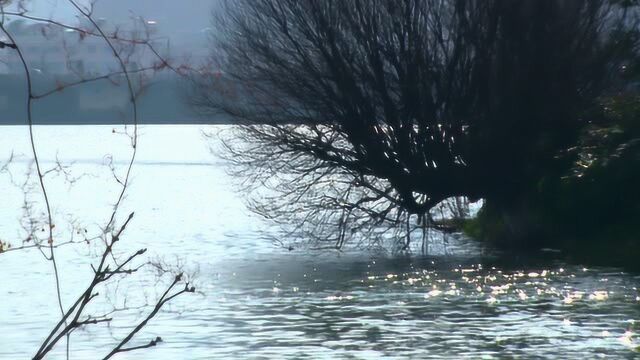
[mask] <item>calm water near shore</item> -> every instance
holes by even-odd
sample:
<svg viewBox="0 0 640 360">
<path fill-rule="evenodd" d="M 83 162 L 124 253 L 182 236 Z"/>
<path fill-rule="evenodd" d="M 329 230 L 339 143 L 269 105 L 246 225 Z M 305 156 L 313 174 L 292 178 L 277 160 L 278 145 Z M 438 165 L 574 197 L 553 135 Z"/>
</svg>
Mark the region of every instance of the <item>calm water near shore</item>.
<svg viewBox="0 0 640 360">
<path fill-rule="evenodd" d="M 377 251 L 313 252 L 296 247 L 292 252 L 268 239 L 279 234 L 271 225 L 247 212 L 232 179 L 225 172 L 225 162 L 211 153 L 201 131 L 217 131 L 222 126 L 143 126 L 140 131 L 139 152 L 133 178 L 120 218 L 135 210 L 136 214 L 122 241 L 122 253 L 148 247 L 151 258 L 180 265 L 193 276 L 199 293 L 182 297 L 153 320 L 135 344 L 141 344 L 158 335 L 165 341 L 154 349 L 123 354 L 119 359 L 344 358 L 599 358 L 635 358 L 640 341 L 640 275 L 613 268 L 592 268 L 551 259 L 545 253 L 535 257 L 500 256 L 461 237 L 452 237 L 446 247 L 434 243 L 430 256 L 385 254 Z M 69 223 L 82 224 L 90 233 L 103 223 L 118 192 L 107 164 L 111 162 L 122 172 L 129 154 L 128 139 L 110 126 L 44 126 L 35 128 L 36 141 L 45 167 L 53 167 L 56 159 L 70 166 L 67 175 L 52 176 L 48 181 L 59 236 L 65 236 Z M 0 254 L 0 359 L 29 359 L 59 316 L 51 266 L 36 249 Z M 133 305 L 146 303 L 163 289 L 151 271 L 137 274 L 133 280 L 100 290 L 110 298 L 99 306 L 127 305 L 110 327 L 98 325 L 75 333 L 71 345 L 72 359 L 95 358 L 147 310 Z M 31 161 L 26 126 L 0 126 L 0 167 L 13 151 L 15 159 L 0 176 L 0 239 L 19 244 L 23 235 L 20 223 L 25 198 L 21 188 Z M 78 244 L 58 250 L 64 304 L 70 304 L 90 275 L 89 263 L 98 246 Z M 29 199 L 40 202 L 36 192 Z M 287 245 L 291 239 L 277 239 Z"/>
</svg>

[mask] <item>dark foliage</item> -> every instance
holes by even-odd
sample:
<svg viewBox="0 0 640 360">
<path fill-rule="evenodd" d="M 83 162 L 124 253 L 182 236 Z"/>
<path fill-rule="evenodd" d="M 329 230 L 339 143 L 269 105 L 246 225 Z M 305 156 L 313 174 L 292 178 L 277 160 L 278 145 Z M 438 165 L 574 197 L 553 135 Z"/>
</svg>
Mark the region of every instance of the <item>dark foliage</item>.
<svg viewBox="0 0 640 360">
<path fill-rule="evenodd" d="M 637 257 L 640 252 L 640 228 L 637 223 L 640 216 L 640 186 L 640 100 L 636 94 L 620 94 L 603 99 L 602 111 L 588 116 L 594 121 L 582 131 L 578 144 L 560 157 L 569 163 L 561 174 L 546 174 L 522 199 L 523 206 L 507 211 L 488 202 L 476 219 L 467 222 L 466 231 L 475 237 L 494 242 L 507 247 L 527 248 L 534 247 L 552 247 L 567 251 L 582 261 L 638 267 Z M 519 229 L 519 236 L 514 236 L 514 229 Z"/>
<path fill-rule="evenodd" d="M 218 18 L 214 48 L 225 78 L 200 82 L 200 106 L 221 111 L 243 124 L 228 143 L 232 158 L 240 167 L 240 174 L 261 184 L 272 184 L 279 194 L 257 204 L 262 215 L 295 218 L 300 223 L 332 224 L 355 231 L 383 221 L 395 228 L 415 214 L 423 225 L 435 205 L 450 197 L 484 198 L 501 207 L 513 207 L 543 177 L 563 165 L 554 159 L 560 152 L 574 145 L 585 123 L 584 112 L 598 106 L 598 98 L 620 85 L 620 68 L 634 64 L 638 40 L 635 30 L 636 3 L 626 2 L 550 0 L 504 1 L 407 0 L 403 1 L 345 1 L 243 0 L 226 3 L 226 12 Z M 222 80 L 234 85 L 233 94 L 219 85 Z M 344 234 L 335 239 L 341 245 Z"/>
</svg>

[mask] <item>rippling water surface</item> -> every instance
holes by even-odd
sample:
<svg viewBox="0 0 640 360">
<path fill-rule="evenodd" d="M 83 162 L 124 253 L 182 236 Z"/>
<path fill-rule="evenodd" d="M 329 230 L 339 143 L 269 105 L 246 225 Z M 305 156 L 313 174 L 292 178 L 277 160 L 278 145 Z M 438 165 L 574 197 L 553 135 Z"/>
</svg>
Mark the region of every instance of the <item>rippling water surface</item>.
<svg viewBox="0 0 640 360">
<path fill-rule="evenodd" d="M 123 354 L 122 359 L 301 358 L 597 358 L 632 358 L 637 355 L 640 308 L 639 276 L 612 268 L 590 268 L 551 259 L 543 254 L 530 258 L 492 254 L 458 237 L 451 238 L 447 248 L 432 248 L 439 256 L 395 256 L 364 251 L 316 252 L 272 246 L 265 235 L 278 235 L 268 224 L 248 214 L 224 170 L 225 164 L 210 153 L 198 127 L 180 126 L 149 126 L 142 129 L 139 160 L 123 213 L 137 212 L 121 244 L 123 253 L 146 246 L 153 258 L 180 265 L 195 276 L 198 293 L 178 299 L 148 325 L 135 344 L 141 344 L 158 335 L 165 341 L 154 349 Z M 88 174 L 70 186 L 59 176 L 50 180 L 55 216 L 62 223 L 76 221 L 90 228 L 107 216 L 117 188 L 105 167 L 105 154 L 111 154 L 117 165 L 127 157 L 126 140 L 113 134 L 110 127 L 38 127 L 35 132 L 45 162 L 51 166 L 56 156 L 62 161 L 75 162 L 71 168 L 77 175 Z M 36 250 L 0 254 L 0 359 L 30 358 L 55 321 L 57 312 L 51 266 Z M 148 309 L 130 305 L 148 303 L 163 287 L 149 271 L 103 291 L 110 299 L 101 306 L 128 303 L 111 326 L 96 326 L 75 332 L 71 345 L 72 358 L 96 358 Z M 0 160 L 14 151 L 18 159 L 11 165 L 12 177 L 1 173 L 0 240 L 21 239 L 19 220 L 24 198 L 15 185 L 29 167 L 25 127 L 0 127 Z M 86 245 L 58 249 L 64 304 L 69 304 L 90 277 L 89 261 L 96 248 Z M 52 358 L 62 356 L 61 348 Z"/>
</svg>

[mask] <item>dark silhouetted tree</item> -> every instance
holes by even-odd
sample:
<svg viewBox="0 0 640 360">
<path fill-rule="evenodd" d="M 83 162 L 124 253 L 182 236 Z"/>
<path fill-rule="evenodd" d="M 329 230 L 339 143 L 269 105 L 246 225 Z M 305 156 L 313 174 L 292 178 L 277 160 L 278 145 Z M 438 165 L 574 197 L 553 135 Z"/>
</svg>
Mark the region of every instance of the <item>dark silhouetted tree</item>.
<svg viewBox="0 0 640 360">
<path fill-rule="evenodd" d="M 224 139 L 239 176 L 245 176 L 249 185 L 266 185 L 276 192 L 261 191 L 251 204 L 263 215 L 296 222 L 306 235 L 332 241 L 339 247 L 347 236 L 369 230 L 363 239 L 395 229 L 412 232 L 408 219 L 415 214 L 419 224 L 429 223 L 432 208 L 449 197 L 483 198 L 506 207 L 519 203 L 522 196 L 544 174 L 554 170 L 556 154 L 574 144 L 584 121 L 583 112 L 597 105 L 597 98 L 613 88 L 619 68 L 633 59 L 637 44 L 635 25 L 636 4 L 590 0 L 466 1 L 459 0 L 347 1 L 244 0 L 225 2 L 225 12 L 218 17 L 213 49 L 223 75 L 199 80 L 198 103 L 203 109 L 220 111 L 241 125 Z M 341 229 L 322 236 L 327 225 Z"/>
</svg>

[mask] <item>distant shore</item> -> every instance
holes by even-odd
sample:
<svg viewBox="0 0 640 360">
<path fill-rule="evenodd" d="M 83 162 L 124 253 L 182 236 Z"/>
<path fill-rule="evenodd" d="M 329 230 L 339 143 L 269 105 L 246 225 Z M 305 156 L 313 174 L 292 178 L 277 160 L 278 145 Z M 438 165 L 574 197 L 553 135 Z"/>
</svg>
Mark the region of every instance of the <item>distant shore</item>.
<svg viewBox="0 0 640 360">
<path fill-rule="evenodd" d="M 32 119 L 34 124 L 41 125 L 110 125 L 133 124 L 131 106 L 126 88 L 106 81 L 97 81 L 78 86 L 73 86 L 34 101 L 32 105 Z M 230 119 L 222 115 L 204 115 L 197 112 L 189 103 L 188 85 L 173 76 L 166 75 L 153 77 L 144 92 L 137 100 L 137 123 L 145 124 L 232 124 Z M 0 74 L 0 125 L 27 125 L 27 94 L 23 76 Z M 59 78 L 51 75 L 43 75 L 35 78 L 34 82 L 39 93 L 55 87 L 55 83 L 73 83 L 76 79 L 68 77 Z"/>
<path fill-rule="evenodd" d="M 39 125 L 37 126 L 48 125 L 58 126 L 77 125 L 133 125 L 133 122 L 129 121 L 102 120 L 96 121 L 86 121 L 82 120 L 66 121 L 46 121 L 35 119 L 34 118 L 33 125 Z M 233 125 L 234 123 L 230 121 L 226 121 L 218 119 L 214 120 L 202 119 L 190 119 L 182 121 L 162 121 L 144 120 L 138 121 L 138 125 Z M 27 120 L 15 121 L 8 121 L 5 119 L 0 119 L 0 126 L 19 126 L 28 125 Z"/>
</svg>

